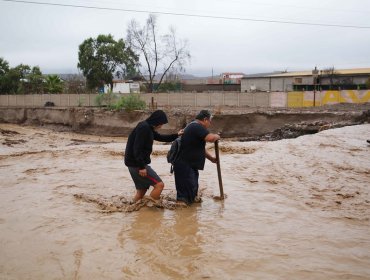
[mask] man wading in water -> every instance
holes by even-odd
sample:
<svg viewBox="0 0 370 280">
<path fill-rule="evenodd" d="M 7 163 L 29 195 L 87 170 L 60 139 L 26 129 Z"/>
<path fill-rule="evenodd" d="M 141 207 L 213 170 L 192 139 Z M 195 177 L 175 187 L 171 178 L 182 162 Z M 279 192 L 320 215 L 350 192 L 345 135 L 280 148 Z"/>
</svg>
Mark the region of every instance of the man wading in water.
<svg viewBox="0 0 370 280">
<path fill-rule="evenodd" d="M 152 152 L 153 141 L 170 142 L 174 140 L 184 132 L 181 129 L 177 134 L 161 135 L 156 131 L 168 122 L 166 114 L 161 110 L 157 110 L 151 114 L 151 116 L 144 121 L 138 123 L 134 130 L 130 134 L 127 143 L 125 151 L 124 161 L 129 170 L 131 176 L 135 184 L 136 189 L 136 193 L 133 201 L 136 202 L 143 198 L 150 186 L 154 187 L 150 194 L 150 198 L 154 199 L 155 201 L 159 200 L 162 191 L 164 187 L 164 183 L 154 170 L 149 165 L 151 162 L 150 156 Z"/>
<path fill-rule="evenodd" d="M 184 129 L 184 132 L 181 138 L 181 146 L 179 156 L 174 165 L 174 171 L 177 194 L 177 201 L 188 204 L 193 203 L 198 193 L 199 183 L 198 185 L 199 175 L 199 170 L 203 170 L 204 168 L 206 158 L 216 164 L 216 158 L 209 154 L 205 148 L 207 142 L 214 142 L 220 139 L 220 135 L 208 132 L 208 128 L 210 127 L 212 118 L 211 113 L 207 110 L 203 110 L 195 117 L 197 118 Z"/>
</svg>

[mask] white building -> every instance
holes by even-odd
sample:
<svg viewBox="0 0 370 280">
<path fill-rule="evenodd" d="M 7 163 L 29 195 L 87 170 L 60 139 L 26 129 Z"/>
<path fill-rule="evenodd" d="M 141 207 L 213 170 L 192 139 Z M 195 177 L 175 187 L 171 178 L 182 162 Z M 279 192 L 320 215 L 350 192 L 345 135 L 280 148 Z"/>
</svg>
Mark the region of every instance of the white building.
<svg viewBox="0 0 370 280">
<path fill-rule="evenodd" d="M 139 83 L 123 81 L 115 80 L 113 82 L 113 87 L 112 92 L 115 93 L 140 93 L 140 85 Z M 105 85 L 104 90 L 105 94 L 106 93 L 109 91 L 110 87 L 110 85 Z"/>
</svg>

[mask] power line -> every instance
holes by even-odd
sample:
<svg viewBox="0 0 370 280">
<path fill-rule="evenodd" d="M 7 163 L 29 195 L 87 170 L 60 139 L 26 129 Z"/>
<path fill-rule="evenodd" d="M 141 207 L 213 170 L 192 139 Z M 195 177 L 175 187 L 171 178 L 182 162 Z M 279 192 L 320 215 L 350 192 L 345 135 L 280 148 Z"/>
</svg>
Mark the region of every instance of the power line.
<svg viewBox="0 0 370 280">
<path fill-rule="evenodd" d="M 333 8 L 327 9 L 322 7 L 302 6 L 290 5 L 286 5 L 279 3 L 278 6 L 279 8 L 284 7 L 305 10 L 321 11 L 332 12 L 359 13 L 367 13 L 367 15 L 370 11 L 364 10 L 353 10 L 343 9 Z M 275 7 L 277 6 L 275 2 L 274 4 L 269 3 L 257 2 L 253 1 L 252 3 L 255 5 L 264 6 L 268 6 Z M 242 3 L 241 1 L 235 0 L 228 0 L 236 3 Z M 217 1 L 224 1 L 222 0 L 214 0 Z"/>
<path fill-rule="evenodd" d="M 246 21 L 258 22 L 273 23 L 285 24 L 300 25 L 314 26 L 329 27 L 350 28 L 359 29 L 370 29 L 370 26 L 353 25 L 331 24 L 318 23 L 300 22 L 296 21 L 274 20 L 267 20 L 255 18 L 229 17 L 223 16 L 219 16 L 196 14 L 185 13 L 163 12 L 153 11 L 147 10 L 127 9 L 117 8 L 101 7 L 93 6 L 77 5 L 54 3 L 49 3 L 33 1 L 11 0 L 0 0 L 6 2 L 11 2 L 27 4 L 31 4 L 53 6 L 64 7 L 79 8 L 99 10 L 114 11 L 126 12 L 143 13 L 147 13 L 163 15 L 181 16 L 188 17 L 206 18 L 215 19 L 233 20 Z"/>
</svg>

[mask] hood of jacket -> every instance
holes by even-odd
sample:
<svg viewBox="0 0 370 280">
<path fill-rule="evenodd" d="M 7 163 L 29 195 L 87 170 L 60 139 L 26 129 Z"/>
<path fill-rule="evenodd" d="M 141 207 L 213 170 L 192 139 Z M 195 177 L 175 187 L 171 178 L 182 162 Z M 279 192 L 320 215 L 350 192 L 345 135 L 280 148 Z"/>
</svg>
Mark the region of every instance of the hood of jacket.
<svg viewBox="0 0 370 280">
<path fill-rule="evenodd" d="M 146 120 L 146 122 L 150 125 L 154 127 L 160 125 L 162 125 L 168 123 L 168 120 L 166 114 L 161 110 L 155 110 Z"/>
</svg>

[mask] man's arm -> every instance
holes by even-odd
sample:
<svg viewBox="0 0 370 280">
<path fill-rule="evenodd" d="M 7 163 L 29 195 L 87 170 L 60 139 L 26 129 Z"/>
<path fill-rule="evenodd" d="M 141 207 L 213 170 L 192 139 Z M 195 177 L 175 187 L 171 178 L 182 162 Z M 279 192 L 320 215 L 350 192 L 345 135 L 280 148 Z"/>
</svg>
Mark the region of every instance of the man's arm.
<svg viewBox="0 0 370 280">
<path fill-rule="evenodd" d="M 204 139 L 206 142 L 213 142 L 211 143 L 215 142 L 220 139 L 220 135 L 218 134 L 209 133 Z M 206 158 L 209 160 L 214 163 L 218 162 L 217 161 L 216 157 L 213 157 L 207 150 L 207 149 L 205 150 Z"/>
<path fill-rule="evenodd" d="M 213 157 L 206 149 L 205 154 L 206 152 L 206 158 L 211 161 L 211 162 L 216 163 L 217 161 L 216 157 Z"/>
<path fill-rule="evenodd" d="M 215 142 L 220 139 L 220 135 L 211 133 L 210 133 L 203 139 L 207 142 Z"/>
<path fill-rule="evenodd" d="M 163 134 L 159 134 L 158 132 L 154 131 L 153 133 L 154 137 L 154 140 L 162 142 L 171 142 L 175 140 L 179 135 L 178 133 L 176 134 L 171 134 L 167 135 Z"/>
<path fill-rule="evenodd" d="M 177 137 L 182 135 L 184 133 L 184 129 L 182 129 L 178 131 L 177 134 L 173 134 L 165 135 L 161 134 L 156 131 L 153 132 L 154 136 L 154 140 L 162 142 L 170 142 L 174 141 Z"/>
</svg>

